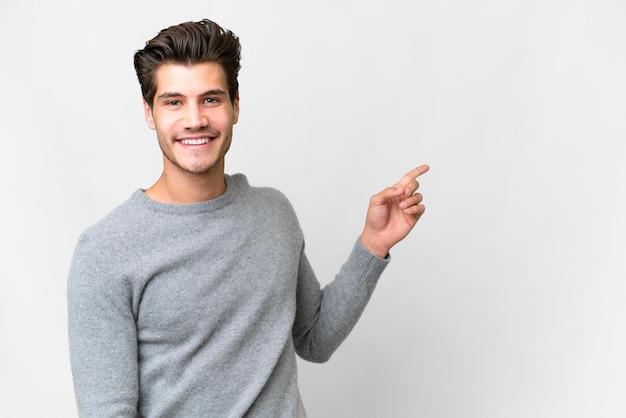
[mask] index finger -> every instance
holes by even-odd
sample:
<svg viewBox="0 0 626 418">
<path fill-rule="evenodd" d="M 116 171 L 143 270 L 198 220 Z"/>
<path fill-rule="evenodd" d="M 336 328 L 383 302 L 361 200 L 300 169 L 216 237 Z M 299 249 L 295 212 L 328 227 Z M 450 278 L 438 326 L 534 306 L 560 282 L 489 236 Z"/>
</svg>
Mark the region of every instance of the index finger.
<svg viewBox="0 0 626 418">
<path fill-rule="evenodd" d="M 398 184 L 403 186 L 405 187 L 416 179 L 416 178 L 425 173 L 429 170 L 429 166 L 426 164 L 424 164 L 419 166 L 405 174 L 402 178 L 398 183 Z"/>
</svg>

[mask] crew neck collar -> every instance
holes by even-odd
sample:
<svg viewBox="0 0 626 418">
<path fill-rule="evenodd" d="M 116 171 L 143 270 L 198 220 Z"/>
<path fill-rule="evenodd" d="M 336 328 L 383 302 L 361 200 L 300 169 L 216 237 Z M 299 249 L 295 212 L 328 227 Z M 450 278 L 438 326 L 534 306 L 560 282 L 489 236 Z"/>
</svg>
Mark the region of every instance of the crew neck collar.
<svg viewBox="0 0 626 418">
<path fill-rule="evenodd" d="M 158 202 L 148 197 L 145 193 L 145 189 L 139 189 L 135 191 L 131 198 L 135 202 L 148 209 L 157 212 L 175 214 L 189 214 L 209 212 L 223 208 L 232 202 L 236 195 L 238 189 L 247 184 L 246 178 L 242 175 L 237 175 L 233 176 L 225 175 L 226 190 L 223 194 L 215 198 L 208 200 L 194 203 L 182 204 L 175 204 Z"/>
</svg>

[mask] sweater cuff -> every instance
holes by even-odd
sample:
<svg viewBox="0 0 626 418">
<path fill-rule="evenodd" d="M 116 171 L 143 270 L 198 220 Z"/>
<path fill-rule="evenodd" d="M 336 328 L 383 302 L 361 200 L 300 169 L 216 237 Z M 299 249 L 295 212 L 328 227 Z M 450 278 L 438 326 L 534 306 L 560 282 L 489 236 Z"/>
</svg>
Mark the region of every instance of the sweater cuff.
<svg viewBox="0 0 626 418">
<path fill-rule="evenodd" d="M 391 260 L 391 256 L 389 254 L 383 259 L 371 253 L 364 247 L 359 238 L 356 242 L 347 263 L 356 276 L 367 282 L 376 282 L 379 278 Z"/>
</svg>

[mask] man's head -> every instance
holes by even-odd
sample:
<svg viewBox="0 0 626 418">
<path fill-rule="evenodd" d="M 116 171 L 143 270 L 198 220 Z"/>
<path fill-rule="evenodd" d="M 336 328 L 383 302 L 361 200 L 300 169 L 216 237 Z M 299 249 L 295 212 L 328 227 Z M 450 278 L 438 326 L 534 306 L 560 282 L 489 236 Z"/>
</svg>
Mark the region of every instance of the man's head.
<svg viewBox="0 0 626 418">
<path fill-rule="evenodd" d="M 241 49 L 239 40 L 231 31 L 225 30 L 214 22 L 206 19 L 198 22 L 187 22 L 164 29 L 155 37 L 146 43 L 145 47 L 134 54 L 134 64 L 144 99 L 151 108 L 157 88 L 156 71 L 164 64 L 176 64 L 189 66 L 200 63 L 214 62 L 220 65 L 226 74 L 230 99 L 233 103 L 238 91 L 238 74 L 240 67 L 240 61 Z"/>
</svg>

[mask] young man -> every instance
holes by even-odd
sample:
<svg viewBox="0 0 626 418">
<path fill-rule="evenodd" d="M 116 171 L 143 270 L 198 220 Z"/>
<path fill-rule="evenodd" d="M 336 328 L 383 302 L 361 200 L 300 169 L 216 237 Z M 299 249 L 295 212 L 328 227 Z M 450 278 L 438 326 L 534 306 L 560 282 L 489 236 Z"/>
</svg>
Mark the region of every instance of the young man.
<svg viewBox="0 0 626 418">
<path fill-rule="evenodd" d="M 238 37 L 208 20 L 166 28 L 135 54 L 135 66 L 142 91 L 147 124 L 155 131 L 163 154 L 163 173 L 148 190 L 137 190 L 129 199 L 81 235 L 75 251 L 68 282 L 69 332 L 72 368 L 80 417 L 306 417 L 297 386 L 296 353 L 306 360 L 325 362 L 354 327 L 389 259 L 389 249 L 408 234 L 424 211 L 416 179 L 429 168 L 424 165 L 412 170 L 396 184 L 371 197 L 364 229 L 334 281 L 322 290 L 304 253 L 304 238 L 288 199 L 275 189 L 251 187 L 244 175 L 225 175 L 224 161 L 239 114 L 238 78 L 240 51 Z"/>
</svg>

